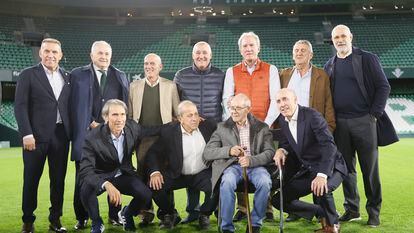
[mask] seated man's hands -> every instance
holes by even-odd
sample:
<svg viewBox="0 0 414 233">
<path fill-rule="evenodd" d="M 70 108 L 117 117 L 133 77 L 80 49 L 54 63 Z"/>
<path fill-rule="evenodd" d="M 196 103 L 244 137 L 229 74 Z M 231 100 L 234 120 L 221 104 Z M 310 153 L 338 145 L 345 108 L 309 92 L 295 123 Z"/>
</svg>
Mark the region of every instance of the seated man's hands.
<svg viewBox="0 0 414 233">
<path fill-rule="evenodd" d="M 111 183 L 107 181 L 104 186 L 106 191 L 108 194 L 110 203 L 116 206 L 117 206 L 121 205 L 122 201 L 121 198 L 121 194 L 117 188 Z"/>
<path fill-rule="evenodd" d="M 241 156 L 238 161 L 241 167 L 248 167 L 250 163 L 249 156 Z"/>
<path fill-rule="evenodd" d="M 149 187 L 153 189 L 154 190 L 159 190 L 161 189 L 164 182 L 162 174 L 160 172 L 156 172 L 152 174 L 151 173 Z"/>
<path fill-rule="evenodd" d="M 274 162 L 275 160 L 275 164 L 280 170 L 281 168 L 281 167 L 285 165 L 286 157 L 286 156 L 283 150 L 279 148 L 280 149 L 277 149 L 275 154 L 273 158 Z"/>
<path fill-rule="evenodd" d="M 328 192 L 327 179 L 327 178 L 320 176 L 316 176 L 312 182 L 311 185 L 311 189 L 314 195 L 318 196 L 322 196 L 326 193 Z"/>
<path fill-rule="evenodd" d="M 230 152 L 229 152 L 231 156 L 236 157 L 238 157 L 243 155 L 244 151 L 242 147 L 238 145 L 231 147 Z"/>
</svg>

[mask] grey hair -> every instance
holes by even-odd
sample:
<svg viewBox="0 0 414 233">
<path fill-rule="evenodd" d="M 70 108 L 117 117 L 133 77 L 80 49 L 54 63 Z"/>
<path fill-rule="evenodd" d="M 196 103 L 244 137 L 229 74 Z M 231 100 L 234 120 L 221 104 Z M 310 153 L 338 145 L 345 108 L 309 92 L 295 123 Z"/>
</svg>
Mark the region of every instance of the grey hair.
<svg viewBox="0 0 414 233">
<path fill-rule="evenodd" d="M 232 98 L 232 102 L 234 99 L 241 98 L 239 99 L 243 100 L 243 104 L 244 106 L 242 107 L 251 107 L 251 102 L 250 98 L 246 95 L 242 93 L 240 93 L 236 95 Z"/>
<path fill-rule="evenodd" d="M 258 48 L 260 48 L 260 40 L 258 36 L 258 35 L 251 31 L 249 32 L 245 32 L 239 37 L 238 44 L 240 50 L 241 47 L 243 38 L 248 36 L 252 36 L 256 41 Z"/>
<path fill-rule="evenodd" d="M 194 54 L 196 52 L 196 48 L 201 45 L 207 45 L 208 49 L 211 55 L 212 51 L 210 46 L 207 42 L 203 41 L 200 41 L 196 43 L 193 47 L 192 53 Z"/>
<path fill-rule="evenodd" d="M 352 34 L 349 27 L 343 24 L 338 24 L 340 25 L 337 25 L 333 28 L 331 33 L 331 37 L 333 37 L 333 33 L 336 29 L 341 28 L 345 29 L 346 32 L 350 34 L 349 35 L 353 36 L 352 35 Z"/>
<path fill-rule="evenodd" d="M 180 102 L 177 108 L 178 108 L 177 113 L 178 116 L 182 116 L 183 112 L 183 108 L 187 106 L 192 106 L 196 107 L 196 106 L 192 101 L 188 100 L 183 100 L 185 101 Z"/>
<path fill-rule="evenodd" d="M 144 63 L 146 59 L 150 56 L 155 56 L 161 65 L 162 63 L 162 61 L 160 56 L 154 53 L 151 53 L 147 54 L 144 58 Z"/>
<path fill-rule="evenodd" d="M 109 99 L 104 105 L 102 109 L 102 113 L 101 114 L 103 118 L 107 117 L 109 115 L 109 111 L 110 107 L 115 106 L 122 106 L 124 109 L 126 114 L 127 112 L 127 108 L 126 104 L 122 101 L 118 99 Z"/>
<path fill-rule="evenodd" d="M 104 41 L 96 41 L 92 44 L 91 48 L 91 52 L 92 54 L 95 49 L 97 45 L 102 44 L 108 46 L 112 54 L 112 49 L 110 44 L 108 42 Z"/>
<path fill-rule="evenodd" d="M 46 38 L 42 40 L 41 45 L 43 45 L 45 43 L 54 43 L 60 46 L 58 47 L 61 47 L 61 42 L 59 40 L 52 38 Z"/>
<path fill-rule="evenodd" d="M 310 41 L 306 40 L 299 40 L 293 45 L 295 46 L 299 44 L 302 44 L 307 45 L 311 53 L 313 53 L 312 43 L 311 45 Z"/>
</svg>

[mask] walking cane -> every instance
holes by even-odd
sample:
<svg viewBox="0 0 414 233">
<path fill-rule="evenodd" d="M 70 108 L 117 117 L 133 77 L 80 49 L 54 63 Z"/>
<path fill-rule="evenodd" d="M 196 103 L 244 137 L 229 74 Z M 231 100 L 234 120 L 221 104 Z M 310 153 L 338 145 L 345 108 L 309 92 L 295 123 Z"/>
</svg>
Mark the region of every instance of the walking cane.
<svg viewBox="0 0 414 233">
<path fill-rule="evenodd" d="M 282 167 L 280 164 L 278 171 L 279 169 L 279 178 L 280 186 L 279 190 L 280 200 L 280 220 L 279 229 L 279 233 L 283 233 L 284 224 L 283 211 L 283 186 L 282 188 L 283 178 Z"/>
<path fill-rule="evenodd" d="M 252 233 L 252 226 L 250 208 L 249 199 L 248 186 L 249 186 L 247 173 L 247 169 L 248 168 L 244 167 L 241 169 L 243 170 L 244 188 L 244 197 L 247 210 L 247 221 L 248 233 Z M 244 150 L 248 149 L 247 148 L 243 148 L 243 152 L 242 152 L 241 156 L 244 156 Z"/>
</svg>

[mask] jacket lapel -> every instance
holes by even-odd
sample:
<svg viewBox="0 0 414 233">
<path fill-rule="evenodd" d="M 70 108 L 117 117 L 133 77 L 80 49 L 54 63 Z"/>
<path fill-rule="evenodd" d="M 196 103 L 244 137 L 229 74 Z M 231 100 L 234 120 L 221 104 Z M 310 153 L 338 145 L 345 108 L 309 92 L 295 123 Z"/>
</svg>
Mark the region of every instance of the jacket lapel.
<svg viewBox="0 0 414 233">
<path fill-rule="evenodd" d="M 137 108 L 138 114 L 137 119 L 140 119 L 142 104 L 143 97 L 144 91 L 144 90 L 146 83 L 145 78 L 137 84 L 138 87 L 136 91 L 137 91 L 137 99 L 136 104 L 137 102 Z"/>
<path fill-rule="evenodd" d="M 309 105 L 310 107 L 313 106 L 313 99 L 315 92 L 317 82 L 320 76 L 315 72 L 316 69 L 317 68 L 312 65 L 312 70 L 311 77 L 310 88 Z"/>
<path fill-rule="evenodd" d="M 298 111 L 297 130 L 297 137 L 298 153 L 299 151 L 298 156 L 300 155 L 303 147 L 304 134 L 305 124 L 305 118 L 304 113 L 301 106 L 298 105 Z"/>
<path fill-rule="evenodd" d="M 362 58 L 362 54 L 361 56 L 358 52 L 358 50 L 353 49 L 352 58 L 352 63 L 354 74 L 356 78 L 357 82 L 363 96 L 367 103 L 368 103 L 372 102 L 369 100 L 367 92 L 365 88 L 363 77 Z"/>
<path fill-rule="evenodd" d="M 113 143 L 113 142 L 109 128 L 109 127 L 106 123 L 103 127 L 104 132 L 103 136 L 105 137 L 103 141 L 109 144 L 110 146 L 105 147 L 108 148 L 109 148 L 109 152 L 110 156 L 113 160 L 117 162 L 117 164 L 120 164 L 119 160 L 118 153 Z"/>
<path fill-rule="evenodd" d="M 166 93 L 166 88 L 164 84 L 164 80 L 160 77 L 159 78 L 159 91 L 160 97 L 159 95 L 160 103 L 160 111 L 161 117 L 164 123 L 164 115 L 169 114 L 171 114 L 171 111 L 170 113 L 166 113 L 162 110 L 164 110 L 163 106 L 168 106 L 166 105 L 166 101 L 167 100 L 163 99 L 167 97 Z"/>
<path fill-rule="evenodd" d="M 43 67 L 42 64 L 39 63 L 35 72 L 35 74 L 37 78 L 41 84 L 46 90 L 50 95 L 50 97 L 56 100 L 54 95 L 53 90 L 50 84 Z"/>
<path fill-rule="evenodd" d="M 175 136 L 174 139 L 175 143 L 176 153 L 178 157 L 177 160 L 178 158 L 177 164 L 183 164 L 183 151 L 182 136 L 181 127 L 180 123 L 177 123 L 175 128 L 174 129 L 175 133 L 174 131 Z"/>
</svg>

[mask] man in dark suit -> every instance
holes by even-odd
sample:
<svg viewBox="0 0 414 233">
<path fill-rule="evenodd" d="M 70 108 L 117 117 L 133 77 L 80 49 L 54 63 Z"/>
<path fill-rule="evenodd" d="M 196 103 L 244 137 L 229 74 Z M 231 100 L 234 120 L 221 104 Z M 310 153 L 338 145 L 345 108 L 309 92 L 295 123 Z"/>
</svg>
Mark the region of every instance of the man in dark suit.
<svg viewBox="0 0 414 233">
<path fill-rule="evenodd" d="M 286 183 L 283 188 L 284 192 L 283 204 L 286 212 L 295 214 L 304 218 L 311 219 L 315 216 L 319 218 L 323 228 L 318 232 L 339 232 L 339 224 L 332 192 L 341 184 L 343 177 L 347 175 L 347 170 L 344 159 L 337 149 L 332 135 L 329 131 L 327 123 L 320 113 L 311 108 L 301 106 L 297 104 L 297 98 L 295 94 L 292 90 L 284 88 L 279 91 L 276 97 L 276 102 L 281 114 L 278 119 L 278 122 L 284 135 L 279 142 L 279 149 L 277 150 L 273 159 L 279 168 L 284 165 L 287 157 L 293 157 L 299 165 L 299 169 Z M 307 195 L 313 193 L 319 205 L 307 203 L 297 199 Z M 272 204 L 278 209 L 280 209 L 279 192 L 272 197 Z"/>
<path fill-rule="evenodd" d="M 79 172 L 79 166 L 81 158 L 82 149 L 87 132 L 96 127 L 104 122 L 101 116 L 101 111 L 102 107 L 108 99 L 118 99 L 127 102 L 128 98 L 128 81 L 125 73 L 110 65 L 112 53 L 111 45 L 104 41 L 97 41 L 92 44 L 90 56 L 93 63 L 82 67 L 75 68 L 71 73 L 71 81 L 72 85 L 71 96 L 71 120 L 73 127 L 72 147 L 71 154 L 71 160 L 75 161 L 76 172 L 76 176 L 73 205 L 77 221 L 74 229 L 82 229 L 86 227 L 88 215 L 85 209 L 82 205 L 79 194 L 79 181 L 77 177 Z M 114 225 L 120 225 L 117 215 L 119 209 L 109 205 L 109 222 Z"/>
<path fill-rule="evenodd" d="M 43 40 L 40 48 L 39 55 L 41 59 L 41 63 L 35 66 L 25 69 L 20 73 L 15 94 L 15 115 L 19 132 L 23 140 L 23 151 L 24 173 L 23 196 L 22 208 L 23 212 L 23 222 L 22 233 L 34 232 L 34 225 L 35 217 L 34 212 L 37 206 L 37 194 L 39 182 L 41 177 L 46 159 L 48 159 L 50 183 L 50 198 L 51 204 L 49 218 L 50 226 L 50 230 L 56 232 L 67 232 L 60 222 L 60 218 L 62 215 L 62 210 L 64 190 L 64 183 L 66 172 L 69 146 L 70 130 L 71 129 L 69 117 L 68 104 L 70 92 L 70 87 L 69 74 L 59 67 L 59 62 L 63 56 L 60 43 L 57 39 L 48 38 Z"/>
<path fill-rule="evenodd" d="M 102 115 L 106 123 L 102 124 L 91 131 L 85 139 L 80 166 L 79 178 L 81 199 L 83 204 L 86 208 L 92 221 L 91 233 L 100 233 L 104 231 L 104 227 L 103 222 L 99 214 L 99 209 L 97 196 L 106 191 L 112 204 L 118 207 L 121 203 L 121 193 L 132 196 L 133 198 L 127 207 L 126 205 L 118 214 L 124 226 L 124 231 L 135 231 L 134 216 L 151 202 L 151 191 L 144 183 L 138 175 L 132 164 L 132 154 L 142 138 L 159 132 L 159 130 L 153 129 L 144 129 L 132 120 L 126 120 L 127 108 L 125 103 L 117 99 L 111 99 L 106 102 L 102 110 Z"/>
<path fill-rule="evenodd" d="M 151 147 L 147 153 L 146 160 L 146 165 L 148 168 L 149 180 L 149 184 L 153 191 L 154 201 L 158 205 L 160 213 L 161 223 L 160 227 L 169 229 L 174 227 L 177 216 L 174 209 L 174 201 L 169 193 L 176 189 L 185 188 L 192 188 L 205 193 L 205 200 L 200 209 L 199 224 L 201 229 L 207 229 L 209 226 L 209 217 L 215 208 L 214 202 L 211 197 L 212 192 L 210 180 L 211 178 L 211 169 L 207 163 L 202 158 L 203 151 L 205 146 L 216 127 L 215 123 L 207 120 L 200 123 L 200 118 L 195 104 L 188 100 L 181 102 L 178 106 L 178 118 L 179 122 L 174 122 L 164 126 L 161 130 L 160 137 Z"/>
<path fill-rule="evenodd" d="M 393 126 L 384 110 L 390 91 L 390 86 L 382 68 L 379 59 L 375 54 L 356 48 L 352 48 L 352 34 L 346 25 L 337 25 L 332 32 L 332 41 L 338 53 L 326 63 L 324 68 L 330 77 L 332 93 L 337 125 L 334 136 L 339 149 L 343 155 L 350 172 L 343 182 L 343 188 L 345 199 L 344 203 L 345 213 L 340 217 L 340 221 L 351 221 L 361 219 L 359 205 L 360 200 L 357 187 L 356 160 L 356 151 L 358 155 L 358 160 L 362 171 L 365 193 L 367 199 L 366 208 L 369 217 L 367 223 L 370 227 L 377 227 L 380 223 L 379 217 L 382 200 L 382 194 L 379 174 L 378 155 L 378 146 L 384 146 L 399 141 Z"/>
</svg>

